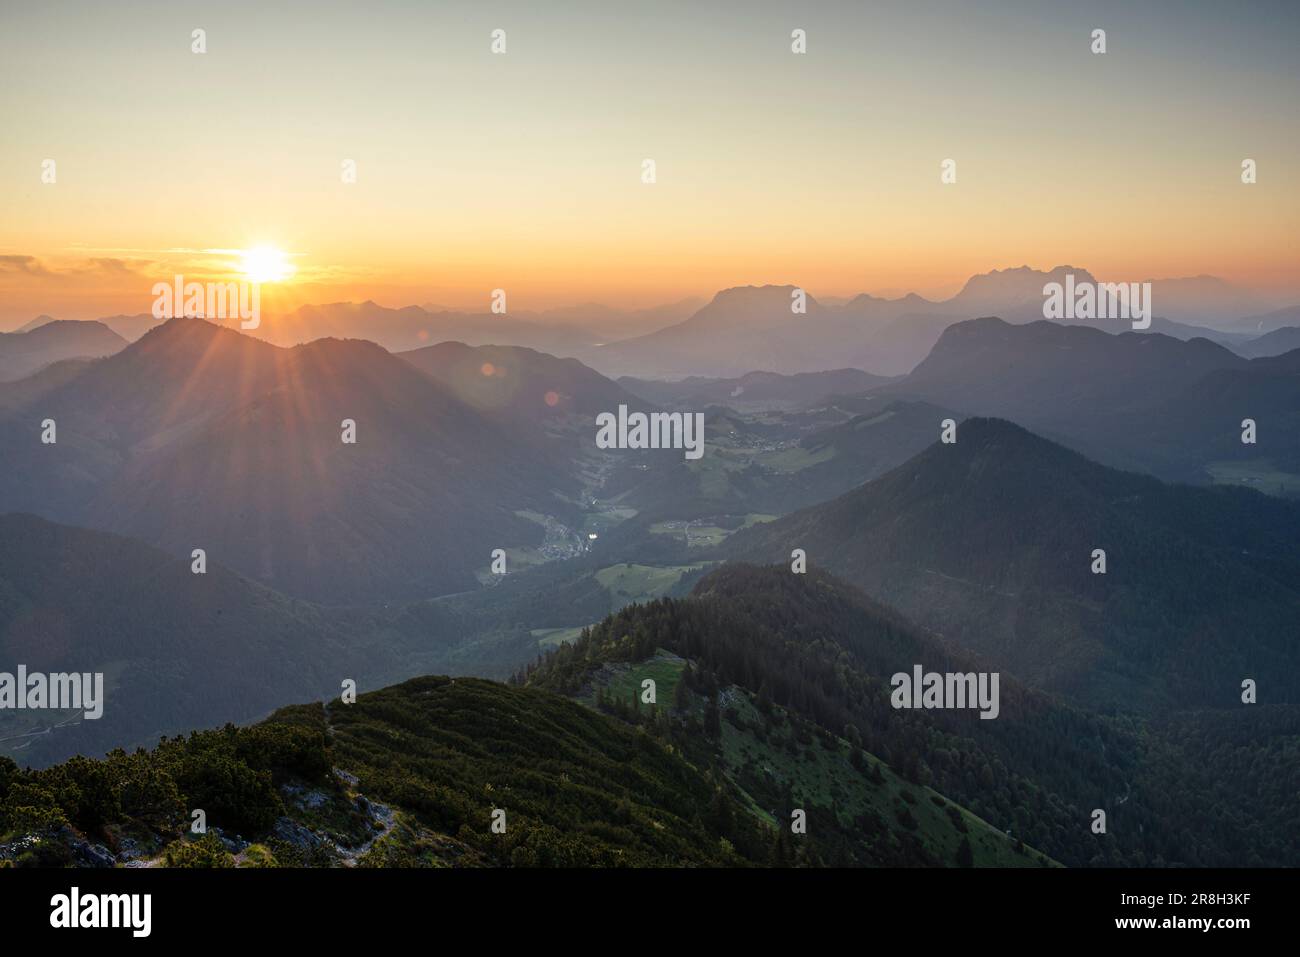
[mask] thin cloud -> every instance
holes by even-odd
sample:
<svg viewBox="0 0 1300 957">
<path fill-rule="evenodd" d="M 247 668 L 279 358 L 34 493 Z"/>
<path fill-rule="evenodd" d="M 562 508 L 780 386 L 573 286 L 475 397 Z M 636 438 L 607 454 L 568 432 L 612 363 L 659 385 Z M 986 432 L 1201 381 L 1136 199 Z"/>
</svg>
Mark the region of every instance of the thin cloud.
<svg viewBox="0 0 1300 957">
<path fill-rule="evenodd" d="M 36 257 L 23 255 L 5 255 L 0 257 L 0 272 L 12 274 L 22 274 L 43 277 L 55 275 L 43 265 Z"/>
<path fill-rule="evenodd" d="M 155 264 L 155 260 L 141 259 L 127 259 L 111 257 L 96 257 L 59 265 L 51 265 L 35 256 L 27 255 L 2 255 L 0 259 L 0 273 L 9 276 L 24 276 L 47 280 L 68 279 L 99 276 L 108 277 L 138 277 Z"/>
</svg>

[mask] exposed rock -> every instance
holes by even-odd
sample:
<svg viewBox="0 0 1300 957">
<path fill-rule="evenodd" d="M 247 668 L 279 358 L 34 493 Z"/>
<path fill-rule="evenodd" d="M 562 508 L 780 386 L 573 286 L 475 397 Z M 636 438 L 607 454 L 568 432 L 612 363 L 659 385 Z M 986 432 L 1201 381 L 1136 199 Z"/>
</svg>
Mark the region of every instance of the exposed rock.
<svg viewBox="0 0 1300 957">
<path fill-rule="evenodd" d="M 250 842 L 244 840 L 238 835 L 228 836 L 222 832 L 220 828 L 215 826 L 210 829 L 215 836 L 221 841 L 226 850 L 234 854 L 238 854 L 248 847 Z"/>
<path fill-rule="evenodd" d="M 275 837 L 296 848 L 307 850 L 311 850 L 325 843 L 324 839 L 305 826 L 286 817 L 281 817 L 276 821 L 273 831 Z"/>
<path fill-rule="evenodd" d="M 100 844 L 92 844 L 80 837 L 71 827 L 64 825 L 57 830 L 55 837 L 67 847 L 77 861 L 84 866 L 91 867 L 113 867 L 116 863 L 116 858 L 107 848 Z"/>
<path fill-rule="evenodd" d="M 125 861 L 133 861 L 147 856 L 147 853 L 134 838 L 122 838 L 118 844 L 119 849 L 118 858 Z"/>
</svg>

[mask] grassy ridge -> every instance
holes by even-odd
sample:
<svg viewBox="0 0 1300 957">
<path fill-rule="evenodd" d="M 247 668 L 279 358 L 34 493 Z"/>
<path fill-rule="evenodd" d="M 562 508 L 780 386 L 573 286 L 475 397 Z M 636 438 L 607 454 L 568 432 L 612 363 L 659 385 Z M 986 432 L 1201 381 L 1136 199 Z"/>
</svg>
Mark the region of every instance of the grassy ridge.
<svg viewBox="0 0 1300 957">
<path fill-rule="evenodd" d="M 694 682 L 689 661 L 660 648 L 653 655 L 635 662 L 605 662 L 592 671 L 577 697 L 584 703 L 653 724 L 655 716 L 669 714 L 671 723 L 689 732 L 673 742 L 695 762 L 716 766 L 737 789 L 743 805 L 756 818 L 785 835 L 790 829 L 796 807 L 808 814 L 810 839 L 791 837 L 783 843 L 792 863 L 811 860 L 840 865 L 856 864 L 949 866 L 962 864 L 962 843 L 967 844 L 969 866 L 1044 866 L 1053 863 L 930 788 L 904 780 L 884 762 L 835 735 L 735 685 L 720 688 L 715 698 L 721 710 L 717 736 L 704 733 L 709 698 L 690 689 Z M 645 680 L 654 680 L 655 711 L 641 702 Z M 798 852 L 800 840 L 815 847 L 813 854 Z"/>
<path fill-rule="evenodd" d="M 23 770 L 0 757 L 0 866 L 54 866 L 117 863 L 184 866 L 420 866 L 738 866 L 766 862 L 769 840 L 762 826 L 742 812 L 729 790 L 648 735 L 557 695 L 480 680 L 425 677 L 357 697 L 356 702 L 293 706 L 250 728 L 232 726 L 164 740 L 153 751 L 115 752 L 100 761 L 79 757 L 43 770 Z M 208 832 L 201 837 L 189 832 L 194 809 L 203 809 Z M 497 809 L 505 811 L 503 832 L 492 827 Z"/>
</svg>

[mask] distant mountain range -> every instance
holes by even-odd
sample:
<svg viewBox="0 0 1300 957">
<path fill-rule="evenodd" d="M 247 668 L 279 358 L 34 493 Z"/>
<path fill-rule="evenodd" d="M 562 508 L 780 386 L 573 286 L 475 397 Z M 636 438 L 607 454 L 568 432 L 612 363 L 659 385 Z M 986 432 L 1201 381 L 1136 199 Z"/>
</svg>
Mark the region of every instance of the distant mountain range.
<svg viewBox="0 0 1300 957">
<path fill-rule="evenodd" d="M 1117 407 L 1136 412 L 1218 370 L 1249 367 L 1248 361 L 1223 347 L 1202 339 L 1184 341 L 1157 334 L 1129 333 L 1114 335 L 1082 326 L 1065 326 L 1043 320 L 1025 324 L 1011 324 L 999 318 L 981 318 L 951 325 L 925 359 L 908 376 L 883 387 L 882 392 L 913 396 L 983 415 L 997 415 L 1032 425 L 1045 425 L 1055 419 L 1074 417 L 1095 419 L 1098 413 Z"/>
<path fill-rule="evenodd" d="M 94 358 L 111 355 L 125 347 L 127 342 L 101 322 L 51 321 L 28 329 L 0 335 L 0 382 L 22 379 L 55 362 L 72 358 Z"/>
<path fill-rule="evenodd" d="M 408 351 L 446 341 L 458 341 L 471 345 L 512 345 L 540 350 L 558 356 L 579 356 L 608 340 L 636 334 L 678 321 L 698 307 L 698 300 L 687 300 L 648 310 L 625 311 L 593 304 L 543 312 L 474 313 L 433 306 L 409 306 L 395 310 L 372 302 L 307 305 L 286 313 L 264 315 L 262 325 L 251 334 L 285 347 L 325 337 L 369 339 L 393 352 Z"/>
<path fill-rule="evenodd" d="M 1265 460 L 1287 472 L 1300 473 L 1300 452 L 1292 438 L 1300 424 L 1300 377 L 1293 373 L 1300 353 L 1250 360 L 1205 339 L 1183 341 L 1159 334 L 1137 333 L 1108 334 L 1099 330 L 1044 321 L 1015 325 L 991 317 L 951 325 L 931 352 L 908 377 L 881 386 L 878 394 L 917 399 L 976 415 L 1003 417 L 1062 441 L 1107 464 L 1145 470 L 1170 479 L 1209 481 L 1213 464 L 1233 460 Z M 1242 420 L 1249 418 L 1258 422 L 1257 443 L 1242 444 Z"/>
<path fill-rule="evenodd" d="M 599 341 L 598 335 L 570 325 L 550 325 L 505 314 L 450 312 L 430 312 L 418 306 L 391 309 L 368 301 L 360 303 L 338 303 L 304 306 L 287 313 L 263 316 L 261 326 L 252 334 L 279 345 L 288 346 L 305 343 L 324 337 L 368 339 L 391 351 L 407 351 L 449 340 L 460 341 L 471 345 L 506 344 L 540 349 L 553 354 L 566 355 Z"/>
<path fill-rule="evenodd" d="M 1027 266 L 993 271 L 971 277 L 960 292 L 945 304 L 976 315 L 998 315 L 1011 321 L 1030 321 L 1043 318 L 1044 284 L 1064 283 L 1068 274 L 1074 276 L 1075 284 L 1120 281 L 1114 277 L 1100 279 L 1086 269 L 1063 264 L 1047 271 L 1040 271 Z M 1150 282 L 1154 315 L 1178 325 L 1225 324 L 1259 309 L 1263 303 L 1260 297 L 1213 276 L 1202 275 L 1194 277 L 1157 279 L 1126 278 L 1126 282 Z M 1130 328 L 1127 320 L 1108 320 L 1116 329 Z"/>
<path fill-rule="evenodd" d="M 128 342 L 132 342 L 138 339 L 151 329 L 162 324 L 165 320 L 155 318 L 150 313 L 134 315 L 119 315 L 103 317 L 93 320 L 104 325 Z M 75 320 L 57 320 L 47 315 L 37 317 L 16 330 L 16 332 L 27 332 L 60 321 L 77 321 Z"/>
<path fill-rule="evenodd" d="M 608 375 L 665 376 L 738 376 L 757 369 L 789 374 L 850 366 L 881 375 L 898 375 L 910 371 L 929 351 L 948 324 L 991 314 L 1015 323 L 1043 320 L 1044 286 L 1073 274 L 1077 283 L 1097 281 L 1087 270 L 1061 265 L 1046 272 L 1022 266 L 973 276 L 953 298 L 935 303 L 913 294 L 892 300 L 863 295 L 835 305 L 824 305 L 809 294 L 804 314 L 790 309 L 798 287 L 787 285 L 722 290 L 708 305 L 681 323 L 639 337 L 607 345 L 581 358 Z M 1151 281 L 1155 315 L 1149 331 L 1184 339 L 1202 337 L 1234 345 L 1252 338 L 1247 329 L 1224 331 L 1197 324 L 1210 321 L 1222 326 L 1258 307 L 1260 300 L 1214 277 Z M 1078 320 L 1114 333 L 1132 329 L 1128 320 Z"/>
<path fill-rule="evenodd" d="M 983 316 L 996 316 L 1017 324 L 1043 319 L 1044 285 L 1073 275 L 1078 283 L 1097 281 L 1087 270 L 1064 265 L 1045 271 L 1023 266 L 975 275 L 951 299 L 933 301 L 912 293 L 895 299 L 861 295 L 822 302 L 808 294 L 805 314 L 790 311 L 795 285 L 740 287 L 719 291 L 709 303 L 688 299 L 648 309 L 622 310 L 596 304 L 502 314 L 466 312 L 432 304 L 391 309 L 373 302 L 306 305 L 281 314 L 264 310 L 260 327 L 250 334 L 285 347 L 325 338 L 366 338 L 393 352 L 410 351 L 448 340 L 471 345 L 513 345 L 580 360 L 607 375 L 655 379 L 693 377 L 732 379 L 764 370 L 777 374 L 799 374 L 851 368 L 886 377 L 907 373 L 923 359 L 949 324 Z M 1155 316 L 1148 331 L 1180 339 L 1207 338 L 1253 358 L 1285 351 L 1289 339 L 1258 341 L 1264 333 L 1300 325 L 1299 306 L 1261 314 L 1262 299 L 1213 276 L 1151 280 Z M 101 322 L 130 342 L 160 323 L 149 314 L 105 317 Z M 1129 320 L 1076 320 L 1113 333 L 1131 331 Z M 30 330 L 53 321 L 42 315 L 22 328 Z"/>
<path fill-rule="evenodd" d="M 431 304 L 394 309 L 370 301 L 305 305 L 284 313 L 263 309 L 260 326 L 249 334 L 283 346 L 301 345 L 319 338 L 364 338 L 393 351 L 407 351 L 449 340 L 460 340 L 474 345 L 493 344 L 528 346 L 561 355 L 575 354 L 603 342 L 641 334 L 680 321 L 703 305 L 703 300 L 686 299 L 652 308 L 625 310 L 592 303 L 543 311 L 517 311 L 503 315 L 468 312 Z M 97 320 L 131 343 L 165 321 L 145 314 L 107 316 Z M 56 321 L 48 316 L 39 316 L 15 331 L 26 332 Z"/>
</svg>

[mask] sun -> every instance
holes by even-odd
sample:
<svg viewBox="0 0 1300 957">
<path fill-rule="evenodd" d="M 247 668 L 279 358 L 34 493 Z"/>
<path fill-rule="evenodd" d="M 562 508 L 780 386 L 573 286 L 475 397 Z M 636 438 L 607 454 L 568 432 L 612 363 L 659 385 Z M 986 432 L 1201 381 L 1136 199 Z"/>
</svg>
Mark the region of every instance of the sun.
<svg viewBox="0 0 1300 957">
<path fill-rule="evenodd" d="M 294 274 L 295 268 L 288 260 L 287 255 L 281 250 L 266 246 L 260 246 L 241 251 L 241 259 L 240 270 L 248 281 L 259 284 L 284 281 Z"/>
</svg>

